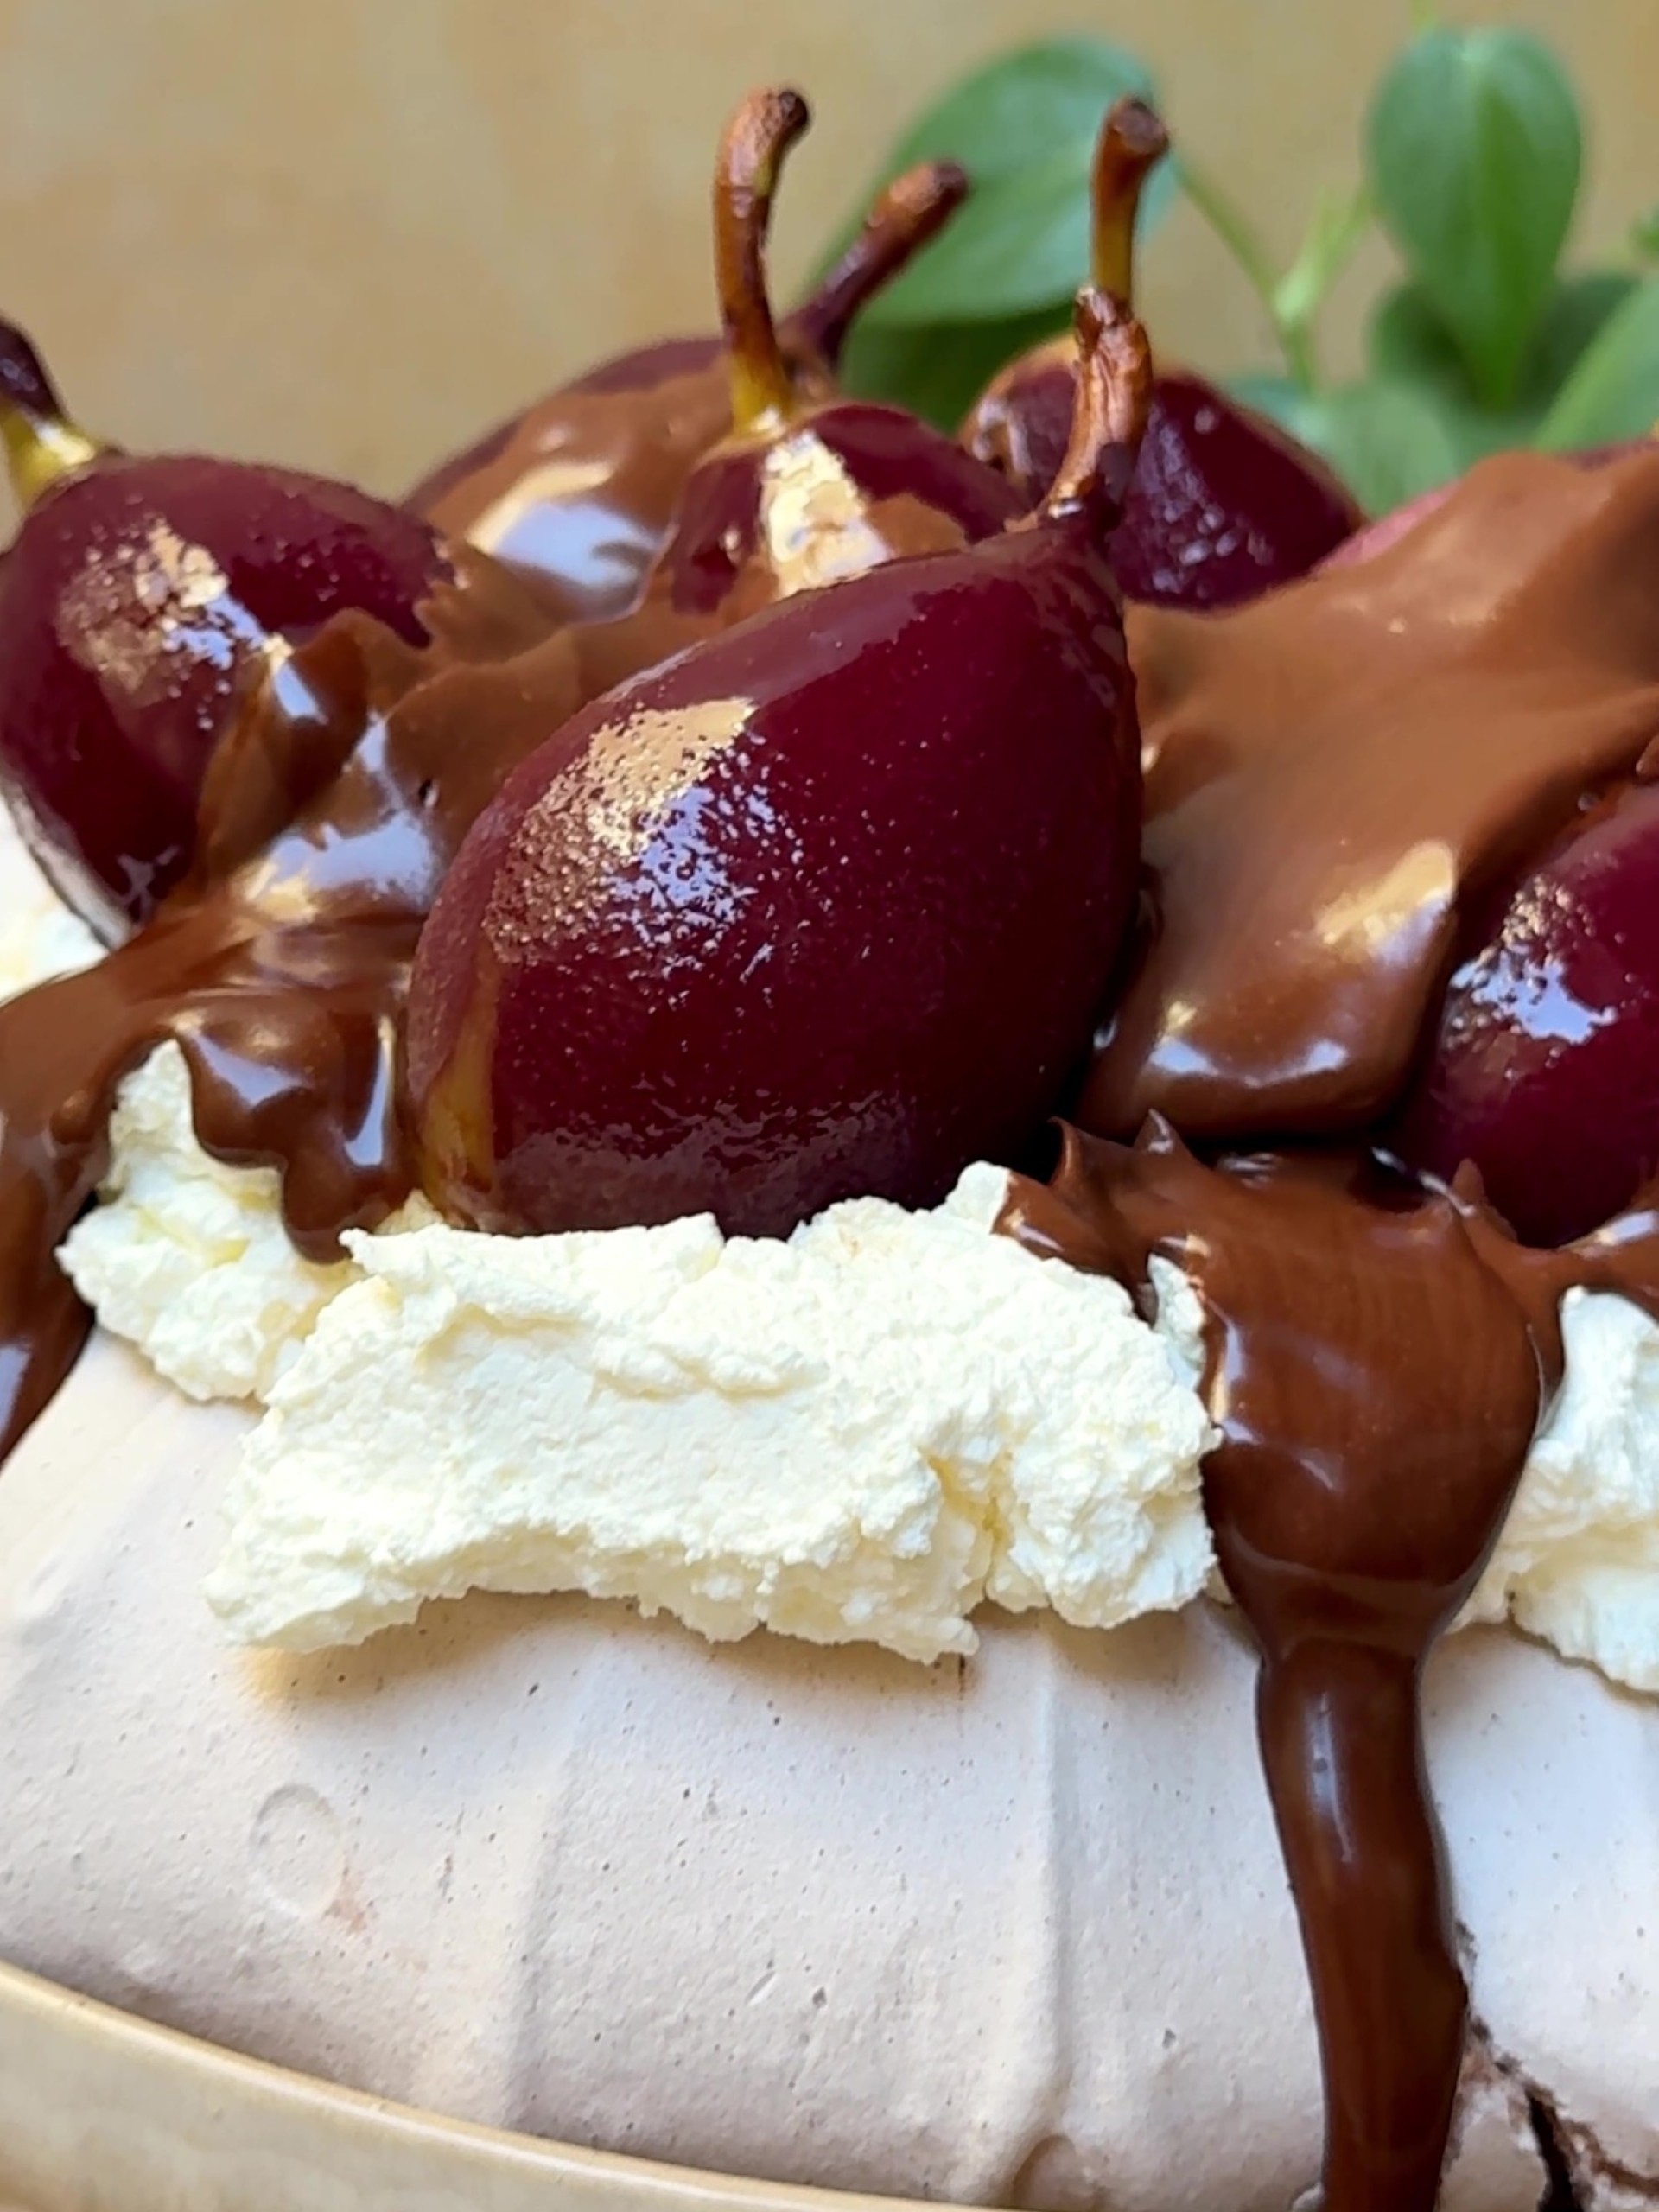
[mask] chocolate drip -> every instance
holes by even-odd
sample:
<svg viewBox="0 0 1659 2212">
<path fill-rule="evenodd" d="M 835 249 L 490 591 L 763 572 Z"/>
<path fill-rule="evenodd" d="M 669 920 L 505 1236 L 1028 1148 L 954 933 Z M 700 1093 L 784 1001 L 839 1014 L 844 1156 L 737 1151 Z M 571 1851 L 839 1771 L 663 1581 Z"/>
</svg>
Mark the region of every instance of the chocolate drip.
<svg viewBox="0 0 1659 2212">
<path fill-rule="evenodd" d="M 530 578 L 559 620 L 604 620 L 632 606 L 671 524 L 686 479 L 698 461 L 731 428 L 730 400 L 720 340 L 680 340 L 637 360 L 643 380 L 620 389 L 580 385 L 550 396 L 416 488 L 410 499 L 447 537 L 466 537 Z M 652 363 L 660 367 L 661 382 L 649 379 Z"/>
<path fill-rule="evenodd" d="M 1146 746 L 1149 921 L 1138 970 L 1100 1039 L 1075 1118 L 1101 1135 L 1131 1137 L 1147 1112 L 1161 1112 L 1190 1136 L 1235 1141 L 1366 1128 L 1398 1095 L 1471 901 L 1536 854 L 1590 788 L 1630 771 L 1659 729 L 1659 631 L 1650 608 L 1659 568 L 1659 448 L 1586 473 L 1541 454 L 1508 454 L 1481 464 L 1433 515 L 1376 559 L 1333 569 L 1217 618 L 1131 607 L 1129 632 Z"/>
<path fill-rule="evenodd" d="M 1261 1648 L 1257 1731 L 1311 1974 L 1326 2084 L 1325 2212 L 1429 2212 L 1435 2201 L 1461 2064 L 1467 1997 L 1453 1951 L 1445 1859 L 1425 1774 L 1417 1689 L 1426 1655 L 1468 1598 L 1501 1527 L 1560 1363 L 1552 1288 L 1473 1193 L 1428 1194 L 1387 1181 L 1363 1160 L 1279 1154 L 1202 1165 L 1161 1123 L 1130 1149 L 1067 1131 L 1060 1168 L 1047 1189 L 1015 1177 L 999 1227 L 1041 1255 L 1116 1276 L 1145 1297 L 1153 1257 L 1181 1266 L 1204 1306 L 1206 1354 L 1202 1392 L 1221 1440 L 1205 1464 L 1205 1500 L 1223 1573 Z"/>
<path fill-rule="evenodd" d="M 9 1449 L 58 1387 L 83 1342 L 88 1321 L 52 1255 L 108 1165 L 107 1123 L 119 1083 L 159 1042 L 177 1041 L 189 1066 L 195 1130 L 206 1150 L 230 1164 L 276 1168 L 289 1233 L 308 1257 L 334 1257 L 345 1228 L 375 1226 L 410 1193 L 415 1179 L 397 1098 L 398 1025 L 419 926 L 462 835 L 511 767 L 569 713 L 576 679 L 572 655 L 536 602 L 489 563 L 461 555 L 455 577 L 422 611 L 433 643 L 416 650 L 365 616 L 341 615 L 274 669 L 217 753 L 204 798 L 197 867 L 144 929 L 91 969 L 48 983 L 0 1007 L 0 1452 Z"/>
</svg>

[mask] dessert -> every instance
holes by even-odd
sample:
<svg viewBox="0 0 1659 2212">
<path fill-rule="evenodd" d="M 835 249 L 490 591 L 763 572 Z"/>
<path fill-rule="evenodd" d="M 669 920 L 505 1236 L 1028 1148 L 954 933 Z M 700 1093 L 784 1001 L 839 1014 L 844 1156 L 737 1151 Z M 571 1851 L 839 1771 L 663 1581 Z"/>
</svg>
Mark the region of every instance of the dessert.
<svg viewBox="0 0 1659 2212">
<path fill-rule="evenodd" d="M 0 1740 L 24 1815 L 0 1861 L 0 1955 L 228 2043 L 456 2113 L 766 2176 L 1048 2206 L 1283 2205 L 1319 2185 L 1329 2212 L 1641 2202 L 1659 2195 L 1650 1792 L 1659 1768 L 1659 1278 L 1642 1116 L 1519 1225 L 1481 1187 L 1483 1153 L 1517 1212 L 1640 1073 L 1658 448 L 1585 468 L 1518 454 L 1489 461 L 1390 544 L 1216 613 L 1123 606 L 1111 572 L 1153 391 L 1146 340 L 1122 297 L 1079 296 L 1070 438 L 1052 485 L 1011 524 L 976 461 L 917 542 L 828 524 L 828 580 L 770 564 L 751 613 L 742 531 L 696 643 L 592 700 L 597 639 L 642 639 L 714 548 L 691 490 L 635 611 L 572 624 L 485 556 L 449 556 L 405 635 L 351 607 L 284 645 L 213 734 L 188 872 L 131 938 L 95 959 L 12 868 L 25 930 L 10 972 L 74 969 L 0 1005 L 0 1293 L 12 1455 L 0 1492 Z M 750 486 L 799 435 L 821 458 L 858 414 L 788 388 L 759 270 L 766 197 L 801 107 L 778 92 L 746 102 L 723 143 L 722 290 L 736 438 L 702 468 Z M 60 1391 L 88 1324 L 72 1285 L 194 1397 L 192 1408 L 102 1333 Z M 934 443 L 899 423 L 909 488 L 946 480 Z"/>
</svg>

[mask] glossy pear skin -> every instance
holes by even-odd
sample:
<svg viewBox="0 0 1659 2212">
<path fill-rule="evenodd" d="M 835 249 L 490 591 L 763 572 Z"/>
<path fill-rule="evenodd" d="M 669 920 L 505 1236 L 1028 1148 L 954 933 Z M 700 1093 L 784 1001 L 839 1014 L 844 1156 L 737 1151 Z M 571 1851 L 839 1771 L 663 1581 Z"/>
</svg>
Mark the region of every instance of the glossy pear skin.
<svg viewBox="0 0 1659 2212">
<path fill-rule="evenodd" d="M 638 606 L 626 616 L 575 630 L 586 695 L 594 696 L 780 601 L 899 559 L 977 543 L 998 532 L 1023 509 L 1011 486 L 948 437 L 897 409 L 853 401 L 831 401 L 759 440 L 734 437 L 715 448 L 689 478 L 679 514 Z"/>
<path fill-rule="evenodd" d="M 1637 784 L 1603 805 L 1549 853 L 1493 918 L 1484 944 L 1452 977 L 1420 1081 L 1392 1146 L 1413 1164 L 1448 1178 L 1465 1159 L 1479 1168 L 1491 1199 L 1526 1243 L 1552 1246 L 1594 1230 L 1626 1203 L 1659 1166 L 1659 787 Z"/>
<path fill-rule="evenodd" d="M 561 620 L 606 623 L 633 608 L 672 525 L 690 472 L 734 429 L 728 329 L 719 335 L 670 337 L 600 364 L 507 420 L 428 476 L 408 494 L 409 503 L 452 537 L 467 538 L 519 571 Z M 779 327 L 776 336 L 791 394 L 804 405 L 834 393 L 836 364 L 857 309 L 947 220 L 968 192 L 967 177 L 951 163 L 933 162 L 897 178 L 872 206 L 862 231 L 811 296 Z M 747 233 L 753 251 L 743 276 L 763 294 L 762 247 L 776 176 L 747 173 L 744 121 L 767 97 L 753 94 L 729 124 L 715 178 L 716 238 Z M 805 103 L 785 92 L 798 119 L 773 152 L 779 158 L 806 119 Z"/>
<path fill-rule="evenodd" d="M 1180 372 L 1159 373 L 1141 453 L 1112 556 L 1125 595 L 1133 601 L 1200 611 L 1239 604 L 1306 573 L 1354 532 L 1363 518 L 1354 500 L 1325 464 L 1269 420 L 1227 397 L 1203 378 Z M 1072 354 L 1057 345 L 1005 372 L 964 429 L 964 442 L 1002 470 L 1027 499 L 1041 496 L 1065 451 L 1075 398 Z"/>
<path fill-rule="evenodd" d="M 25 516 L 0 575 L 0 784 L 48 876 L 107 942 L 143 923 L 190 860 L 202 774 L 243 688 L 261 677 L 276 640 L 299 640 L 343 608 L 363 609 L 412 644 L 423 641 L 420 602 L 449 570 L 437 538 L 420 519 L 347 486 L 294 472 L 190 456 L 141 459 L 108 454 L 51 486 Z"/>
<path fill-rule="evenodd" d="M 509 1231 L 606 1228 L 711 1211 L 730 1233 L 781 1235 L 838 1198 L 867 1193 L 929 1205 L 975 1157 L 1007 1158 L 1027 1141 L 1061 1096 L 1111 979 L 1135 894 L 1140 821 L 1139 741 L 1116 590 L 1085 518 L 1076 515 L 963 552 L 918 558 L 782 603 L 587 709 L 517 771 L 465 842 L 423 931 L 410 993 L 407 1068 L 429 1192 L 453 1216 Z"/>
</svg>

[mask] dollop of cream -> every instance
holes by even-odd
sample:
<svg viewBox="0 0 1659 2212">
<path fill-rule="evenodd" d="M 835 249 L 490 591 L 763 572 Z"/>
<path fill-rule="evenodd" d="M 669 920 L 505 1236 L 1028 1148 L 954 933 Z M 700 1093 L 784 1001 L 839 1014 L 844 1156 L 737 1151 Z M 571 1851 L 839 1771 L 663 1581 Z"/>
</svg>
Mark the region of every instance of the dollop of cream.
<svg viewBox="0 0 1659 2212">
<path fill-rule="evenodd" d="M 1208 1424 L 1164 1347 L 1116 1285 L 1040 1262 L 988 1231 L 1006 1187 L 1000 1170 L 979 1166 L 939 1210 L 918 1214 L 868 1198 L 836 1206 L 785 1242 L 723 1237 L 708 1217 L 646 1229 L 513 1240 L 433 1227 L 402 1237 L 350 1239 L 365 1279 L 334 1299 L 275 1389 L 231 1485 L 231 1541 L 207 1593 L 234 1637 L 296 1649 L 352 1642 L 413 1616 L 423 1601 L 478 1587 L 623 1597 L 725 1640 L 761 1625 L 819 1642 L 871 1641 L 918 1661 L 976 1648 L 969 1616 L 988 1598 L 1015 1611 L 1047 1605 L 1077 1624 L 1106 1627 L 1198 1596 L 1213 1565 L 1198 1473 Z"/>
<path fill-rule="evenodd" d="M 105 1327 L 135 1343 L 162 1376 L 194 1401 L 266 1399 L 296 1358 L 323 1309 L 361 1274 L 351 1260 L 322 1265 L 305 1259 L 290 1243 L 282 1219 L 279 1180 L 275 1170 L 226 1166 L 207 1154 L 194 1136 L 188 1068 L 177 1046 L 164 1044 L 124 1081 L 111 1122 L 111 1158 L 99 1206 L 80 1218 L 59 1251 L 60 1262 Z M 437 1218 L 425 1199 L 416 1197 L 380 1233 L 423 1224 Z"/>
<path fill-rule="evenodd" d="M 59 899 L 26 848 L 6 805 L 0 804 L 0 1002 L 57 975 L 84 969 L 100 957 L 104 949 L 90 928 Z"/>
<path fill-rule="evenodd" d="M 1564 1299 L 1561 1316 L 1567 1363 L 1562 1389 L 1535 1444 L 1507 1521 L 1465 1618 L 1491 1621 L 1508 1617 L 1569 1658 L 1588 1661 L 1628 1687 L 1659 1694 L 1659 1325 L 1627 1300 L 1606 1294 L 1572 1291 Z"/>
</svg>

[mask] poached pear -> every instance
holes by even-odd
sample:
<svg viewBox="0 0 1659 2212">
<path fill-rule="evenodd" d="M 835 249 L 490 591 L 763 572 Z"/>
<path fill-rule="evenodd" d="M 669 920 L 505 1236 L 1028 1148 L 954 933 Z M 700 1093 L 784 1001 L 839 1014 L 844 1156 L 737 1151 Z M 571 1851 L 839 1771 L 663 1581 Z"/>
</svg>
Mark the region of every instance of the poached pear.
<svg viewBox="0 0 1659 2212">
<path fill-rule="evenodd" d="M 1152 375 L 1143 333 L 1122 304 L 1088 290 L 1077 309 L 1081 364 L 1073 437 L 1056 480 L 1033 512 L 978 546 L 906 559 L 782 601 L 586 708 L 517 769 L 467 836 L 421 936 L 409 1003 L 406 1077 L 426 1189 L 454 1218 L 509 1232 L 606 1228 L 710 1211 L 729 1232 L 780 1235 L 840 1198 L 874 1193 L 913 1206 L 937 1202 L 973 1158 L 1008 1159 L 1031 1141 L 1078 1065 L 1120 956 L 1136 890 L 1141 802 L 1139 732 L 1109 545 L 1144 425 Z"/>
<path fill-rule="evenodd" d="M 1142 602 L 1198 609 L 1238 603 L 1306 572 L 1359 526 L 1361 510 L 1325 463 L 1274 423 L 1190 372 L 1160 371 L 1137 471 L 1115 545 L 1114 562 L 1126 596 Z M 1020 358 L 999 372 L 970 413 L 962 435 L 968 449 L 1002 471 L 1028 497 L 1050 480 L 1070 430 L 1074 365 L 1069 344 L 1058 339 Z M 1163 124 L 1145 102 L 1129 97 L 1109 110 L 1097 141 L 1092 181 L 1094 283 L 1126 302 L 1132 296 L 1134 227 L 1142 184 L 1169 144 Z"/>
<path fill-rule="evenodd" d="M 1525 1243 L 1554 1246 L 1596 1229 L 1634 1198 L 1659 1166 L 1659 787 L 1634 780 L 1586 811 L 1516 884 L 1452 974 L 1411 1093 L 1386 1143 L 1409 1164 L 1449 1181 L 1465 1160 L 1478 1169 L 1487 1196 Z"/>
<path fill-rule="evenodd" d="M 191 455 L 131 456 L 88 437 L 71 422 L 28 339 L 0 323 L 0 429 L 23 519 L 0 574 L 0 786 L 29 846 L 60 895 L 109 943 L 141 924 L 189 866 L 207 764 L 245 687 L 262 679 L 284 650 L 345 609 L 362 610 L 412 646 L 426 642 L 421 606 L 454 571 L 440 537 L 419 518 L 347 486 L 290 470 Z"/>
<path fill-rule="evenodd" d="M 712 334 L 664 339 L 599 365 L 505 421 L 430 474 L 408 494 L 408 503 L 448 535 L 479 545 L 532 581 L 560 620 L 606 621 L 633 607 L 676 515 L 690 471 L 732 428 L 730 380 L 722 335 Z M 835 389 L 835 365 L 856 313 L 936 234 L 966 196 L 969 181 L 955 163 L 930 161 L 896 178 L 874 202 L 858 235 L 813 294 L 780 327 L 779 347 L 792 391 L 823 396 Z M 760 203 L 735 204 L 730 194 L 728 153 L 761 94 L 744 102 L 727 128 L 715 188 L 716 228 L 729 233 L 766 219 L 771 181 Z"/>
<path fill-rule="evenodd" d="M 792 90 L 754 92 L 736 111 L 723 139 L 715 198 L 715 265 L 732 428 L 690 471 L 676 518 L 636 609 L 614 620 L 583 627 L 582 658 L 592 690 L 600 691 L 778 600 L 905 556 L 960 547 L 996 532 L 1028 505 L 1006 480 L 951 439 L 899 408 L 853 400 L 828 387 L 806 385 L 792 372 L 771 311 L 766 260 L 772 206 L 783 160 L 810 120 L 806 103 Z"/>
</svg>

